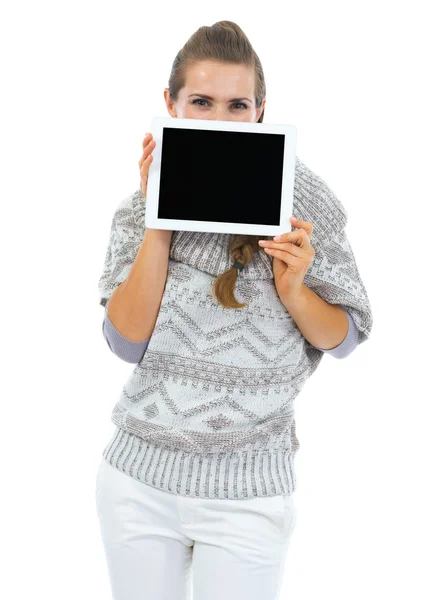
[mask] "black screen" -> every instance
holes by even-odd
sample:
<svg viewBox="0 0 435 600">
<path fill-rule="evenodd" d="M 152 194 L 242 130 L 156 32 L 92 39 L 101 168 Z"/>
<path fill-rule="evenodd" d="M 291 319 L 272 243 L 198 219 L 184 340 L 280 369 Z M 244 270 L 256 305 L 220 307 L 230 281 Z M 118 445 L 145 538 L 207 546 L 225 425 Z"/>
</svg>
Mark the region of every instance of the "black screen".
<svg viewBox="0 0 435 600">
<path fill-rule="evenodd" d="M 162 150 L 158 217 L 168 219 L 226 222 L 280 226 L 284 149 L 285 135 L 281 134 L 173 128 L 163 128 Z"/>
</svg>

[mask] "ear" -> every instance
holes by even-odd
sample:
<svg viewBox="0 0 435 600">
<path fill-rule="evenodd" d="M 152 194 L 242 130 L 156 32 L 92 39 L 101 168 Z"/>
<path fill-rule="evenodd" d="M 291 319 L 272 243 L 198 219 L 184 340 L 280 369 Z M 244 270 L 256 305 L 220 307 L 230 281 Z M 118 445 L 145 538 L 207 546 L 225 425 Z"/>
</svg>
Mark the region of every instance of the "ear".
<svg viewBox="0 0 435 600">
<path fill-rule="evenodd" d="M 172 118 L 177 116 L 174 102 L 171 100 L 169 92 L 169 88 L 165 88 L 164 91 L 164 97 L 168 112 Z"/>
<path fill-rule="evenodd" d="M 256 109 L 256 120 L 258 123 L 258 120 L 260 117 L 264 109 L 266 102 L 266 98 L 264 98 L 260 107 L 261 108 Z"/>
</svg>

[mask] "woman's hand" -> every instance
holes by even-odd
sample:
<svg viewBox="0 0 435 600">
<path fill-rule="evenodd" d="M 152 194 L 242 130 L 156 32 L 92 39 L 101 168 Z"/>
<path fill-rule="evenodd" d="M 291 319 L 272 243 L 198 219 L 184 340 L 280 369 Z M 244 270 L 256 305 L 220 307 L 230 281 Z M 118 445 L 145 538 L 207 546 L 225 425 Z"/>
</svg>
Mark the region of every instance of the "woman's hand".
<svg viewBox="0 0 435 600">
<path fill-rule="evenodd" d="M 151 133 L 147 133 L 143 141 L 143 153 L 141 159 L 139 160 L 140 178 L 140 188 L 144 196 L 146 195 L 148 178 L 149 171 L 151 163 L 153 159 L 152 152 L 156 145 L 156 144 Z"/>
<path fill-rule="evenodd" d="M 140 178 L 140 188 L 144 196 L 146 196 L 149 171 L 153 159 L 152 152 L 155 148 L 156 144 L 151 133 L 147 133 L 143 141 L 143 153 L 141 159 L 139 160 Z M 146 229 L 149 231 L 155 232 L 152 235 L 169 242 L 171 242 L 172 234 L 172 230 Z"/>
<path fill-rule="evenodd" d="M 263 247 L 266 253 L 273 257 L 273 271 L 277 292 L 282 302 L 286 301 L 298 295 L 302 288 L 305 275 L 309 268 L 315 255 L 315 251 L 310 242 L 313 227 L 311 223 L 299 220 L 291 216 L 290 221 L 297 229 L 280 235 L 280 240 L 264 240 L 259 241 L 259 245 Z"/>
</svg>

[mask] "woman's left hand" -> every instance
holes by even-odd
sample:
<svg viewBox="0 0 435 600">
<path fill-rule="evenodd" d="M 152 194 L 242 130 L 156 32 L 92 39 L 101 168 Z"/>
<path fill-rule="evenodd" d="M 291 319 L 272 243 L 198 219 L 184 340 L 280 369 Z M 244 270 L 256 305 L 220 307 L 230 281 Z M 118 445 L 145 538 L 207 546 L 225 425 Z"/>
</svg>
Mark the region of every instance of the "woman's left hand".
<svg viewBox="0 0 435 600">
<path fill-rule="evenodd" d="M 265 252 L 273 257 L 273 271 L 276 288 L 279 296 L 282 302 L 298 295 L 302 288 L 305 275 L 309 268 L 315 255 L 315 251 L 310 242 L 313 227 L 311 223 L 299 220 L 291 217 L 289 223 L 298 228 L 293 231 L 281 234 L 279 241 L 271 240 L 260 241 L 259 245 L 264 248 Z"/>
</svg>

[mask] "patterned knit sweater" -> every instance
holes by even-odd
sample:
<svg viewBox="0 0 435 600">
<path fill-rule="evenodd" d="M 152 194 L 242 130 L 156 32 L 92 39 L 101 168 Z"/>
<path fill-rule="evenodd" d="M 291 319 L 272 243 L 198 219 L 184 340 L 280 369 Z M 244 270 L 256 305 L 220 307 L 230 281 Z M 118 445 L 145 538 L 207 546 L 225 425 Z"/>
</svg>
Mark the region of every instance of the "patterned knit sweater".
<svg viewBox="0 0 435 600">
<path fill-rule="evenodd" d="M 108 304 L 106 304 L 102 327 L 103 336 L 107 344 L 112 352 L 124 361 L 135 364 L 141 361 L 144 353 L 149 344 L 150 338 L 137 342 L 131 341 L 120 333 L 115 327 L 107 314 Z M 341 306 L 345 312 L 348 320 L 348 330 L 345 338 L 340 344 L 331 349 L 323 349 L 319 347 L 320 350 L 337 358 L 346 358 L 349 354 L 355 350 L 359 343 L 359 333 L 350 314 L 345 308 Z"/>
<path fill-rule="evenodd" d="M 295 400 L 307 380 L 317 368 L 324 354 L 305 339 L 278 296 L 274 282 L 271 256 L 260 250 L 238 276 L 235 289 L 235 298 L 249 304 L 241 309 L 225 309 L 212 295 L 212 284 L 216 277 L 232 266 L 229 243 L 233 234 L 181 231 L 173 231 L 170 247 L 167 278 L 157 320 L 146 350 L 125 383 L 111 414 L 115 431 L 102 453 L 106 461 L 122 472 L 142 482 L 178 495 L 206 498 L 242 499 L 293 493 L 296 487 L 294 460 L 299 447 L 295 424 Z M 296 157 L 293 216 L 313 224 L 311 243 L 316 253 L 303 282 L 327 302 L 344 307 L 357 329 L 359 345 L 368 339 L 372 326 L 372 313 L 367 293 L 358 271 L 353 252 L 345 231 L 348 213 L 327 184 Z M 113 217 L 103 270 L 98 284 L 100 304 L 105 307 L 112 293 L 126 279 L 145 234 L 146 199 L 138 189 L 119 204 Z"/>
</svg>

